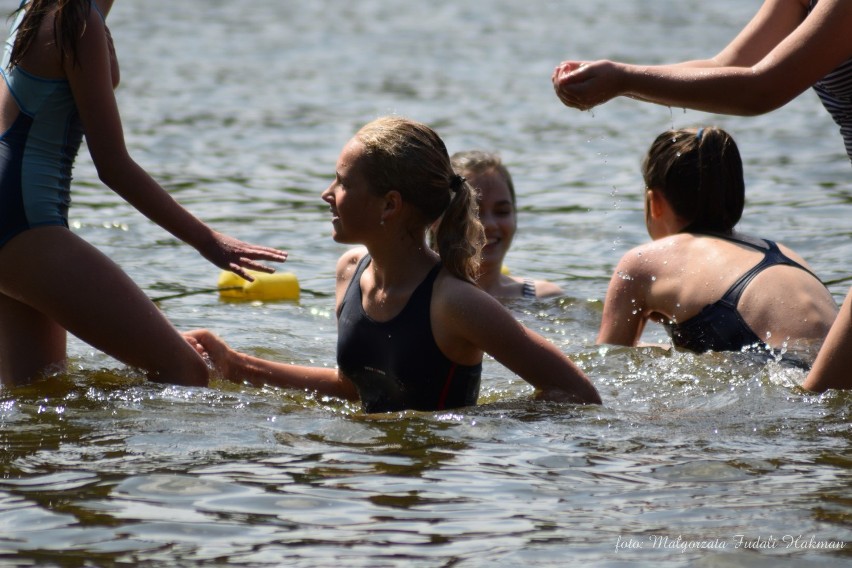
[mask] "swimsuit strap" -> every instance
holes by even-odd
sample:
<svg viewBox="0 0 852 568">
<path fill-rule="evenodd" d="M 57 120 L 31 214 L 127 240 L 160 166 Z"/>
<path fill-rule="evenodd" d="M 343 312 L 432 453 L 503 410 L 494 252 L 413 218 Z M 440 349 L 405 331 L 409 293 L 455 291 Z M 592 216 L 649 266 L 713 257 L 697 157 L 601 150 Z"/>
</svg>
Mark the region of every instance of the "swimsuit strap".
<svg viewBox="0 0 852 568">
<path fill-rule="evenodd" d="M 757 264 L 745 273 L 733 284 L 723 296 L 720 301 L 727 302 L 736 307 L 743 292 L 750 282 L 761 272 L 767 268 L 777 265 L 785 265 L 795 267 L 805 271 L 821 282 L 812 272 L 797 262 L 787 256 L 782 252 L 774 241 L 765 240 L 769 248 L 764 249 L 746 241 L 742 241 L 738 239 L 728 238 L 729 240 L 764 251 L 764 258 Z"/>
<path fill-rule="evenodd" d="M 536 298 L 536 290 L 535 281 L 530 279 L 524 279 L 523 284 L 522 292 L 522 296 L 526 298 Z"/>
</svg>

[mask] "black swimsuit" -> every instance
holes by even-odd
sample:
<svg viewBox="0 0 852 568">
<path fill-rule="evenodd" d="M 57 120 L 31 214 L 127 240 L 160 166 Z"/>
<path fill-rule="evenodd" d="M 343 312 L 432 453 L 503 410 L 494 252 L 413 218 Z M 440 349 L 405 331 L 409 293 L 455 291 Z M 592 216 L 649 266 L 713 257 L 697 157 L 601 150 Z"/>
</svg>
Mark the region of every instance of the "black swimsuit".
<svg viewBox="0 0 852 568">
<path fill-rule="evenodd" d="M 341 372 L 352 381 L 357 389 L 365 412 L 384 412 L 408 409 L 425 410 L 437 410 L 475 405 L 479 392 L 482 364 L 467 366 L 454 363 L 442 353 L 436 343 L 432 332 L 430 310 L 433 285 L 442 264 L 437 264 L 413 293 L 403 310 L 391 320 L 384 322 L 373 321 L 363 310 L 360 278 L 370 262 L 370 255 L 365 255 L 361 260 L 343 298 L 338 315 L 337 363 Z"/>
<path fill-rule="evenodd" d="M 712 236 L 747 246 L 764 252 L 764 258 L 739 278 L 718 301 L 704 307 L 700 313 L 684 322 L 663 324 L 667 329 L 675 346 L 697 352 L 714 351 L 733 351 L 750 350 L 773 353 L 772 349 L 762 341 L 743 319 L 737 308 L 741 296 L 747 286 L 760 272 L 772 266 L 785 265 L 797 267 L 813 275 L 810 271 L 795 261 L 784 255 L 773 241 L 765 240 L 768 249 L 756 244 L 727 236 L 713 234 Z"/>
</svg>

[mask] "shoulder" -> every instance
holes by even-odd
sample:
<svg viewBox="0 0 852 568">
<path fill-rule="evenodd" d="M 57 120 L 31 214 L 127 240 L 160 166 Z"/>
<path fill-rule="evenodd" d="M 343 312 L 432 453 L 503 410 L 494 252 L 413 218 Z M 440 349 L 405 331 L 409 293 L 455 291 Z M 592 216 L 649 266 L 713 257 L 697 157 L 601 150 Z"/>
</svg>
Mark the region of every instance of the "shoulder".
<svg viewBox="0 0 852 568">
<path fill-rule="evenodd" d="M 336 298 L 339 307 L 347 288 L 355 273 L 359 262 L 367 253 L 366 247 L 356 247 L 344 253 L 338 260 L 336 268 Z"/>
<path fill-rule="evenodd" d="M 338 260 L 336 268 L 336 273 L 338 281 L 342 279 L 350 280 L 354 273 L 359 262 L 367 253 L 366 248 L 360 246 L 351 249 L 344 253 Z"/>
<path fill-rule="evenodd" d="M 451 275 L 446 269 L 441 269 L 433 287 L 433 306 L 441 313 L 451 316 L 465 318 L 478 311 L 492 309 L 491 305 L 502 306 L 496 299 L 475 284 Z"/>
</svg>

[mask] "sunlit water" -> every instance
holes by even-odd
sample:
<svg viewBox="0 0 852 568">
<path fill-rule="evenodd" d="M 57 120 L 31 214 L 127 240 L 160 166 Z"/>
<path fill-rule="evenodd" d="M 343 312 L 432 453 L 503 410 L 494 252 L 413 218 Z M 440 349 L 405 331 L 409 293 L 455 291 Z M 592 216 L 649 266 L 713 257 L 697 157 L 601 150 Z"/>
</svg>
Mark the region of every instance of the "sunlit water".
<svg viewBox="0 0 852 568">
<path fill-rule="evenodd" d="M 567 291 L 559 300 L 507 305 L 523 322 L 552 340 L 588 373 L 605 399 L 602 408 L 535 403 L 528 385 L 487 359 L 479 406 L 452 412 L 366 416 L 356 407 L 304 393 L 218 383 L 204 389 L 159 386 L 72 338 L 68 373 L 28 387 L 0 390 L 0 564 L 28 566 L 219 566 L 567 566 L 836 566 L 852 561 L 851 397 L 843 392 L 812 396 L 799 389 L 802 371 L 730 355 L 594 346 L 607 281 L 622 252 L 645 240 L 638 163 L 655 134 L 669 127 L 720 124 L 737 138 L 746 163 L 748 204 L 741 229 L 781 241 L 799 251 L 825 281 L 852 274 L 850 167 L 837 130 L 810 91 L 771 115 L 746 119 L 707 115 L 619 100 L 585 114 L 563 108 L 552 92 L 549 75 L 561 58 L 605 58 L 660 62 L 713 55 L 759 6 L 759 0 L 579 2 L 488 0 L 469 2 L 316 1 L 120 0 L 109 18 L 124 73 L 118 95 L 132 155 L 196 214 L 224 232 L 291 251 L 286 266 L 307 290 L 298 302 L 232 303 L 206 292 L 160 302 L 162 309 L 179 329 L 210 327 L 238 348 L 261 356 L 304 364 L 333 365 L 336 333 L 332 299 L 334 262 L 344 248 L 330 240 L 329 214 L 317 195 L 329 184 L 338 150 L 360 125 L 382 114 L 399 113 L 434 125 L 453 151 L 475 147 L 499 150 L 514 175 L 521 207 L 520 230 L 507 263 L 514 273 L 552 279 Z M 215 286 L 218 271 L 102 187 L 84 150 L 75 172 L 73 229 L 113 257 L 153 297 Z M 665 340 L 661 328 L 650 329 L 646 341 Z M 848 282 L 830 287 L 839 302 Z"/>
</svg>

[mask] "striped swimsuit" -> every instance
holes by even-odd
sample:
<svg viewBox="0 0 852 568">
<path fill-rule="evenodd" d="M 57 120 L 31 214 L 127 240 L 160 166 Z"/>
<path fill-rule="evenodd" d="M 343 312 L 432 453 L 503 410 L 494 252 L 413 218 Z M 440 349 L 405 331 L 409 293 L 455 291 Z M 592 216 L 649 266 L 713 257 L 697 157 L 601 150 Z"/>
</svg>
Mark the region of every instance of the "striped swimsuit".
<svg viewBox="0 0 852 568">
<path fill-rule="evenodd" d="M 840 127 L 840 131 L 844 141 L 848 156 L 852 161 L 852 57 L 851 57 L 816 83 L 813 87 L 823 104 L 834 120 Z M 814 8 L 819 0 L 810 0 L 809 14 Z"/>
</svg>

